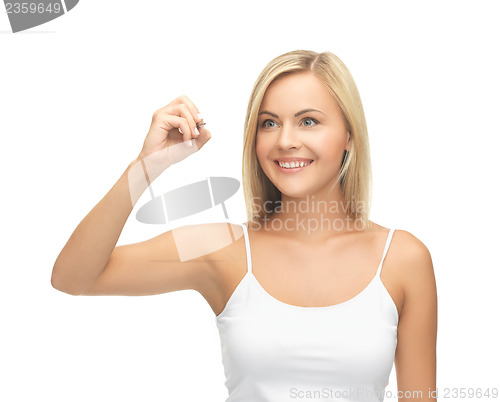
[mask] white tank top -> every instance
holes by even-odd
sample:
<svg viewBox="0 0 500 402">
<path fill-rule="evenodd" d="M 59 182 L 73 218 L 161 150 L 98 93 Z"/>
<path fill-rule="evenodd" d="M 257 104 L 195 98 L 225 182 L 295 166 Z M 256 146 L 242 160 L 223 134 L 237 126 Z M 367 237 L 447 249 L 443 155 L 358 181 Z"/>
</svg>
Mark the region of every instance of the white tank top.
<svg viewBox="0 0 500 402">
<path fill-rule="evenodd" d="M 225 402 L 254 402 L 315 401 L 383 401 L 393 363 L 397 340 L 398 313 L 395 304 L 380 278 L 380 271 L 395 229 L 390 230 L 377 272 L 365 289 L 347 301 L 330 306 L 310 307 L 292 305 L 278 300 L 265 291 L 252 272 L 249 238 L 246 225 L 242 224 L 245 239 L 247 262 L 247 273 L 234 290 L 222 312 L 214 318 L 220 335 L 222 358 L 229 396 Z"/>
</svg>

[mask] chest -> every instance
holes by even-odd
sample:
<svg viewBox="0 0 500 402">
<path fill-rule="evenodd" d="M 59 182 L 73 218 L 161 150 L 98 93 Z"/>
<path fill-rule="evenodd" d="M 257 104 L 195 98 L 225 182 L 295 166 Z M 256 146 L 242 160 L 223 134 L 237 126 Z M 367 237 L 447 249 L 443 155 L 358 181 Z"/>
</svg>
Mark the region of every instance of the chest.
<svg viewBox="0 0 500 402">
<path fill-rule="evenodd" d="M 375 277 L 380 264 L 387 238 L 387 233 L 382 231 L 369 235 L 340 238 L 318 244 L 303 244 L 299 242 L 287 241 L 257 232 L 249 231 L 252 265 L 252 271 L 261 285 L 269 294 L 286 303 L 299 306 L 326 306 L 342 303 L 354 297 L 365 289 Z M 381 268 L 380 277 L 399 311 L 403 308 L 403 291 L 397 275 L 397 261 L 393 258 L 389 248 Z"/>
<path fill-rule="evenodd" d="M 372 249 L 361 246 L 355 247 L 346 244 L 322 245 L 311 247 L 283 242 L 272 242 L 254 237 L 252 244 L 252 270 L 254 275 L 264 289 L 274 297 L 287 304 L 312 307 L 332 305 L 344 302 L 359 293 L 371 282 L 377 271 L 380 256 Z"/>
<path fill-rule="evenodd" d="M 383 232 L 364 237 L 339 239 L 319 244 L 304 244 L 300 242 L 287 240 L 253 231 L 249 231 L 250 256 L 253 276 L 263 290 L 270 296 L 280 302 L 294 306 L 313 307 L 329 306 L 343 303 L 357 296 L 370 284 L 376 275 L 382 256 L 386 238 Z M 212 308 L 216 314 L 222 310 L 238 285 L 247 274 L 246 251 L 244 241 L 232 250 L 228 260 L 233 262 L 220 271 L 217 295 L 214 295 Z M 402 309 L 403 299 L 402 288 L 393 272 L 397 263 L 386 255 L 380 277 L 399 313 Z"/>
</svg>

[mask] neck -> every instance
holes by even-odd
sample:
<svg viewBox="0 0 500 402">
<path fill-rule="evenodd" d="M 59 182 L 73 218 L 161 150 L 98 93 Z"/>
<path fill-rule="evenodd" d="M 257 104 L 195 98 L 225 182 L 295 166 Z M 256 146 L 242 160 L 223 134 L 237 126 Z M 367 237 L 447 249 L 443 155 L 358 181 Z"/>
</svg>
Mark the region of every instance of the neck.
<svg viewBox="0 0 500 402">
<path fill-rule="evenodd" d="M 280 232 L 306 242 L 312 241 L 317 242 L 331 237 L 349 232 L 358 231 L 363 230 L 361 222 L 354 220 L 354 207 L 353 202 L 343 201 L 340 185 L 338 185 L 330 192 L 320 192 L 297 197 L 290 196 L 282 193 L 281 200 L 276 211 L 262 222 L 261 226 L 266 230 Z"/>
</svg>

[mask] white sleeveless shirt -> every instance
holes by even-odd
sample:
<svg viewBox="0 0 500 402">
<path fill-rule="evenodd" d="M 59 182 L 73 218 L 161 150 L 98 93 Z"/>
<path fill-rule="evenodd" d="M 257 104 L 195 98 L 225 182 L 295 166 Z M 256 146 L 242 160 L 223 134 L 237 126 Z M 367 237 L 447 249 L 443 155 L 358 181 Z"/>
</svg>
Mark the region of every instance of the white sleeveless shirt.
<svg viewBox="0 0 500 402">
<path fill-rule="evenodd" d="M 329 306 L 313 307 L 296 306 L 282 302 L 267 293 L 253 274 L 247 225 L 242 224 L 245 239 L 247 262 L 247 273 L 236 287 L 223 310 L 215 319 L 220 335 L 222 358 L 229 396 L 225 402 L 340 401 L 344 402 L 361 401 L 383 401 L 385 390 L 393 364 L 397 340 L 398 313 L 395 304 L 380 278 L 381 268 L 395 229 L 390 229 L 379 266 L 371 282 L 358 294 L 345 302 Z"/>
</svg>

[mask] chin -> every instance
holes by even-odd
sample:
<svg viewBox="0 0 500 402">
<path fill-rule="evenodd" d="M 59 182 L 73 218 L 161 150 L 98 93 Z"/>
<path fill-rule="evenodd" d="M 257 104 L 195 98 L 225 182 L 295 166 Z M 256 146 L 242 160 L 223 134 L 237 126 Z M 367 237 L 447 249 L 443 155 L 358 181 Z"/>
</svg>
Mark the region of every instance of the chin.
<svg viewBox="0 0 500 402">
<path fill-rule="evenodd" d="M 312 191 L 309 187 L 301 186 L 300 185 L 294 186 L 286 185 L 288 186 L 277 186 L 275 185 L 281 193 L 281 194 L 291 198 L 304 198 L 309 195 L 310 196 L 312 195 Z"/>
</svg>

